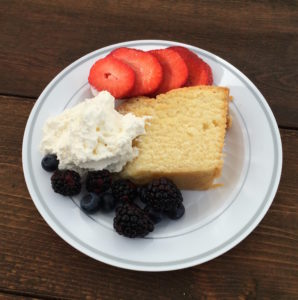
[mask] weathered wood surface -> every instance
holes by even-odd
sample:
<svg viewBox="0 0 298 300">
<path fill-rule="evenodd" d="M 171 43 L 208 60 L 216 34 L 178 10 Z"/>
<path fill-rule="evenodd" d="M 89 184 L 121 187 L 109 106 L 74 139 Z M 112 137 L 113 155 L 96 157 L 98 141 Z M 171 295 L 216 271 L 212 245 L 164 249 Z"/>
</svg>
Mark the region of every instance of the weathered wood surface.
<svg viewBox="0 0 298 300">
<path fill-rule="evenodd" d="M 112 267 L 96 261 L 80 253 L 67 244 L 52 231 L 38 213 L 27 191 L 22 172 L 21 157 L 21 148 L 24 126 L 34 101 L 10 97 L 0 97 L 0 111 L 13 112 L 13 114 L 3 114 L 0 120 L 0 138 L 1 142 L 0 173 L 0 292 L 13 291 L 23 295 L 27 294 L 42 298 L 55 298 L 124 299 L 149 299 L 153 296 L 158 299 L 198 299 L 202 298 L 219 299 L 227 298 L 252 299 L 256 298 L 265 299 L 294 299 L 298 294 L 297 280 L 298 276 L 298 208 L 297 203 L 298 185 L 298 130 L 281 130 L 284 149 L 284 167 L 280 187 L 271 208 L 261 223 L 252 234 L 231 251 L 212 261 L 199 266 L 179 271 L 159 273 L 143 273 L 124 270 Z"/>
<path fill-rule="evenodd" d="M 0 6 L 2 13 L 0 20 L 1 36 L 0 50 L 1 64 L 1 78 L 0 93 L 4 94 L 37 97 L 54 76 L 73 61 L 88 53 L 104 46 L 128 40 L 147 39 L 161 39 L 178 41 L 188 43 L 212 52 L 227 60 L 246 74 L 262 92 L 272 108 L 280 125 L 290 127 L 298 127 L 297 108 L 296 104 L 298 91 L 297 81 L 298 71 L 298 1 L 292 1 L 224 1 L 171 1 L 127 1 L 81 1 L 59 0 L 54 1 L 38 0 L 32 1 L 2 0 Z"/>
<path fill-rule="evenodd" d="M 0 204 L 0 299 L 163 299 L 298 299 L 298 203 L 298 113 L 297 109 L 298 35 L 298 5 L 297 1 L 173 1 L 91 1 L 1 0 L 0 37 Z M 188 43 L 212 52 L 229 61 L 247 75 L 257 86 L 263 94 L 274 112 L 282 135 L 284 158 L 283 172 L 279 189 L 272 205 L 262 222 L 244 241 L 224 255 L 200 266 L 178 271 L 158 273 L 133 272 L 112 267 L 96 261 L 78 252 L 57 236 L 39 215 L 27 191 L 22 172 L 21 151 L 23 133 L 28 116 L 36 98 L 55 75 L 70 63 L 91 51 L 118 42 L 137 39 L 165 39 Z"/>
</svg>

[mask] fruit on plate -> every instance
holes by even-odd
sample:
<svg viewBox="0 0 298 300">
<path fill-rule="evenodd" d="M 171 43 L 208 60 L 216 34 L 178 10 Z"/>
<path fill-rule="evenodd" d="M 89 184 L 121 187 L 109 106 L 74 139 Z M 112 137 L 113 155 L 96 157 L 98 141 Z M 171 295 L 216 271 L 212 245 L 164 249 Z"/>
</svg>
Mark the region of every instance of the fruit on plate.
<svg viewBox="0 0 298 300">
<path fill-rule="evenodd" d="M 180 191 L 177 187 L 170 179 L 164 178 L 160 178 L 154 180 L 145 186 L 141 190 L 140 197 L 142 202 L 151 207 L 156 211 L 165 212 L 176 211 L 178 207 L 182 204 L 183 199 Z"/>
<path fill-rule="evenodd" d="M 185 208 L 183 204 L 181 203 L 178 207 L 177 209 L 170 211 L 166 213 L 169 218 L 173 220 L 177 220 L 181 218 L 184 214 L 185 212 Z"/>
<path fill-rule="evenodd" d="M 194 53 L 187 49 L 187 48 L 179 46 L 174 46 L 167 48 L 173 50 L 179 53 L 185 62 L 188 68 L 189 74 L 187 82 L 186 82 L 185 86 L 208 85 L 212 85 L 213 81 L 213 77 L 212 72 L 210 66 L 206 63 Z"/>
<path fill-rule="evenodd" d="M 213 81 L 213 76 L 210 66 L 195 54 L 186 48 L 181 46 L 173 46 L 166 49 L 151 50 L 147 52 L 136 49 L 123 47 L 113 50 L 109 55 L 104 58 L 100 59 L 91 67 L 88 79 L 90 86 L 91 84 L 93 95 L 100 91 L 107 90 L 117 99 L 149 95 L 157 95 L 183 86 L 212 85 Z"/>
<path fill-rule="evenodd" d="M 157 58 L 162 67 L 163 71 L 163 78 L 155 94 L 159 94 L 164 93 L 173 89 L 179 88 L 183 86 L 186 82 L 188 78 L 188 68 L 186 64 L 182 58 L 179 53 L 171 49 L 159 49 L 155 50 L 148 51 Z"/>
<path fill-rule="evenodd" d="M 112 56 L 107 56 L 106 58 L 100 59 L 91 67 L 88 79 L 89 83 L 95 90 L 100 91 L 106 90 L 110 92 L 116 99 L 120 99 L 128 96 L 133 88 L 135 83 L 135 73 L 131 67 L 121 61 L 117 59 Z"/>
<path fill-rule="evenodd" d="M 161 66 L 156 57 L 149 53 L 144 51 L 135 49 L 122 47 L 115 50 L 110 53 L 108 57 L 112 56 L 126 64 L 134 70 L 135 74 L 135 83 L 133 88 L 129 94 L 130 97 L 142 95 L 146 95 L 151 94 L 156 91 L 160 84 L 162 80 L 163 75 Z"/>
<path fill-rule="evenodd" d="M 51 178 L 51 181 L 52 187 L 55 192 L 65 196 L 72 196 L 80 193 L 81 189 L 81 180 L 80 176 L 77 172 L 70 170 L 56 170 L 53 174 Z"/>
<path fill-rule="evenodd" d="M 110 192 L 105 192 L 101 194 L 99 194 L 91 192 L 82 197 L 80 201 L 80 205 L 83 210 L 84 211 L 89 214 L 96 213 L 94 212 L 101 211 L 107 213 L 108 213 L 114 210 L 116 206 L 117 202 L 113 196 Z"/>
<path fill-rule="evenodd" d="M 106 191 L 110 189 L 112 183 L 112 179 L 111 174 L 108 170 L 101 170 L 99 171 L 89 171 L 86 178 L 86 188 L 88 192 L 93 192 L 99 194 Z"/>
<path fill-rule="evenodd" d="M 177 187 L 170 179 L 164 178 L 155 179 L 147 185 L 143 186 L 138 186 L 129 180 L 125 179 L 118 179 L 112 183 L 112 175 L 106 170 L 100 171 L 92 171 L 88 172 L 86 180 L 86 187 L 89 192 L 80 199 L 80 206 L 83 211 L 88 214 L 93 214 L 99 211 L 106 213 L 110 213 L 116 209 L 113 224 L 115 231 L 119 234 L 129 238 L 144 237 L 154 230 L 154 225 L 161 222 L 165 216 L 173 220 L 178 220 L 184 215 L 185 209 L 183 205 L 183 200 L 181 192 Z M 71 196 L 79 194 L 81 190 L 81 178 L 79 174 L 72 170 L 57 170 L 53 174 L 51 178 L 52 187 L 55 192 L 65 196 Z M 139 198 L 146 206 L 142 209 L 137 204 Z"/>
<path fill-rule="evenodd" d="M 154 224 L 156 224 L 162 221 L 163 216 L 162 212 L 158 211 L 156 211 L 150 206 L 148 205 L 144 207 L 144 210 L 146 214 L 147 214 Z"/>
<path fill-rule="evenodd" d="M 137 196 L 137 189 L 136 185 L 129 180 L 125 179 L 119 179 L 114 182 L 113 183 L 111 187 L 113 195 L 117 200 L 124 201 L 133 201 Z"/>
<path fill-rule="evenodd" d="M 59 164 L 59 160 L 58 160 L 56 155 L 54 154 L 48 154 L 43 157 L 41 164 L 44 170 L 49 171 L 47 172 L 52 172 L 56 170 L 57 169 Z"/>
<path fill-rule="evenodd" d="M 101 199 L 99 195 L 95 193 L 90 193 L 81 198 L 80 205 L 80 206 L 86 213 L 91 214 L 96 212 L 99 210 L 100 206 Z"/>
<path fill-rule="evenodd" d="M 114 210 L 117 204 L 117 198 L 116 200 L 112 193 L 108 191 L 109 192 L 105 192 L 101 194 L 100 195 L 101 202 L 100 204 L 100 208 L 103 212 L 108 213 Z"/>
<path fill-rule="evenodd" d="M 126 202 L 120 206 L 116 207 L 116 215 L 113 224 L 114 228 L 118 234 L 131 238 L 143 237 L 154 230 L 154 225 L 152 221 L 146 213 L 140 208 L 137 205 Z"/>
</svg>

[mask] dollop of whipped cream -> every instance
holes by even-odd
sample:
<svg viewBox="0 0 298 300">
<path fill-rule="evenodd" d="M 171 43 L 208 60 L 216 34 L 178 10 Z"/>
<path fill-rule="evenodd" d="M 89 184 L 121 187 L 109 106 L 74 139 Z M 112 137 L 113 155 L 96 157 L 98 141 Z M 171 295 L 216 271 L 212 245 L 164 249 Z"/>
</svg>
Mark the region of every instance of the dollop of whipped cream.
<svg viewBox="0 0 298 300">
<path fill-rule="evenodd" d="M 96 88 L 91 85 L 90 84 L 90 89 L 93 96 L 96 97 L 99 93 L 99 92 Z"/>
<path fill-rule="evenodd" d="M 40 148 L 43 155 L 50 154 L 56 154 L 59 160 L 59 169 L 70 169 L 83 173 L 88 170 L 101 170 L 106 169 L 112 172 L 120 172 L 127 162 L 132 161 L 138 154 L 138 149 L 132 146 L 132 141 L 140 135 L 145 134 L 145 121 L 147 117 L 137 117 L 131 113 L 123 115 L 115 110 L 115 99 L 108 91 L 102 91 L 95 97 L 91 99 L 87 99 L 72 108 L 67 109 L 57 116 L 49 118 L 46 122 L 43 129 L 43 136 Z"/>
</svg>

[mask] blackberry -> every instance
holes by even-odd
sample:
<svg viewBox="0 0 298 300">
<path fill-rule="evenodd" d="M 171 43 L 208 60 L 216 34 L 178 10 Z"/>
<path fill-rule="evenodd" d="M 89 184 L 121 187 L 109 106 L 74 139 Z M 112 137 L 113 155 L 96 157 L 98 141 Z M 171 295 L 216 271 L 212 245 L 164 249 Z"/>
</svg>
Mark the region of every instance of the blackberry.
<svg viewBox="0 0 298 300">
<path fill-rule="evenodd" d="M 88 192 L 93 192 L 99 194 L 106 191 L 111 187 L 112 179 L 110 172 L 107 170 L 102 170 L 100 171 L 92 171 L 88 172 L 86 179 L 86 188 Z"/>
<path fill-rule="evenodd" d="M 144 210 L 146 214 L 147 214 L 154 224 L 160 223 L 162 220 L 162 216 L 163 218 L 162 212 L 158 211 L 160 212 L 154 210 L 153 208 L 147 205 L 143 210 Z"/>
<path fill-rule="evenodd" d="M 136 185 L 129 180 L 125 179 L 119 179 L 112 184 L 112 191 L 113 195 L 117 200 L 126 201 L 133 201 L 137 196 L 137 189 Z"/>
<path fill-rule="evenodd" d="M 140 193 L 140 198 L 142 202 L 151 207 L 156 211 L 163 212 L 169 212 L 176 211 L 181 204 L 183 200 L 182 195 L 180 191 L 177 187 L 170 179 L 164 178 L 160 178 L 154 180 L 147 185 L 141 188 Z"/>
<path fill-rule="evenodd" d="M 57 193 L 61 194 L 65 196 L 70 196 L 75 195 L 80 193 L 81 187 L 80 176 L 77 172 L 70 170 L 56 170 L 52 176 L 51 178 L 51 182 L 53 190 Z"/>
<path fill-rule="evenodd" d="M 145 212 L 137 206 L 126 202 L 120 206 L 116 210 L 116 215 L 114 219 L 114 228 L 118 234 L 125 236 L 130 238 L 143 237 L 154 230 L 154 224 Z"/>
</svg>

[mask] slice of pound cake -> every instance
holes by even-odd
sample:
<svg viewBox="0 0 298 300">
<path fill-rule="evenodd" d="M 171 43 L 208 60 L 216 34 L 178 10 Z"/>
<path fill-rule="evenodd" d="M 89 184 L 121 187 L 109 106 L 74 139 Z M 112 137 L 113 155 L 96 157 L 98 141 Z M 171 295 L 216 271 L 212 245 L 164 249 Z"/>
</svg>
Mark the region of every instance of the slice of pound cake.
<svg viewBox="0 0 298 300">
<path fill-rule="evenodd" d="M 137 116 L 150 116 L 146 122 L 146 134 L 139 137 L 133 143 L 139 150 L 139 155 L 131 162 L 126 165 L 121 173 L 122 177 L 130 179 L 136 183 L 143 184 L 159 177 L 167 177 L 173 180 L 180 189 L 207 189 L 214 186 L 213 182 L 215 178 L 220 176 L 223 164 L 223 148 L 228 118 L 229 89 L 224 87 L 208 86 L 198 86 L 177 89 L 160 95 L 155 98 L 142 97 L 129 99 L 117 108 L 123 114 L 131 112 Z"/>
</svg>

